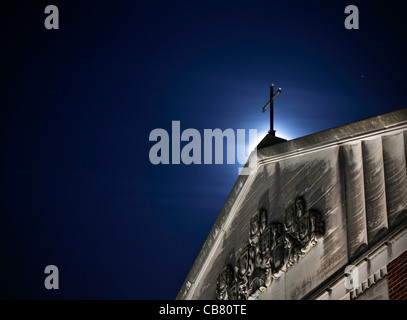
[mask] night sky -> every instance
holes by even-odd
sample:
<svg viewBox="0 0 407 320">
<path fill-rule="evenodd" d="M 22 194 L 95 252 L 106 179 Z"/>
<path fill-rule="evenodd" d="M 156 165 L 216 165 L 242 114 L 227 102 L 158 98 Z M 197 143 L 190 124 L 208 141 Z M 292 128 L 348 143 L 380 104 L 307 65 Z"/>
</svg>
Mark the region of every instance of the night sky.
<svg viewBox="0 0 407 320">
<path fill-rule="evenodd" d="M 198 165 L 152 165 L 149 160 L 149 150 L 156 143 L 148 141 L 150 132 L 156 128 L 165 128 L 171 135 L 171 121 L 181 121 L 181 130 L 193 127 L 202 133 L 204 129 L 257 129 L 261 138 L 269 128 L 269 115 L 260 111 L 269 98 L 269 86 L 272 82 L 283 88 L 275 104 L 275 128 L 279 137 L 291 139 L 406 107 L 407 78 L 406 21 L 401 2 L 339 1 L 194 1 L 30 1 L 1 4 L 0 177 L 0 298 L 25 299 L 174 299 L 187 275 L 238 176 L 238 164 Z M 57 265 L 60 275 L 60 290 L 47 290 L 44 286 L 46 265 Z M 360 30 L 346 30 L 344 9 L 349 4 L 358 5 Z M 59 8 L 59 30 L 46 30 L 44 8 L 51 3 Z"/>
</svg>

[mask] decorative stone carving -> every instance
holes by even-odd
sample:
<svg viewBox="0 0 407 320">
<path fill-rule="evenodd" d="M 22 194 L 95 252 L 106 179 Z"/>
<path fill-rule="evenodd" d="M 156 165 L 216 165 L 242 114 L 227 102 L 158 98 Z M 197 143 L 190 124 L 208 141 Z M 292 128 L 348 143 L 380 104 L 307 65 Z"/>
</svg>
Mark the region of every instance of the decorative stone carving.
<svg viewBox="0 0 407 320">
<path fill-rule="evenodd" d="M 324 234 L 325 228 L 321 214 L 311 209 L 306 212 L 303 198 L 297 198 L 285 208 L 284 223 L 275 222 L 267 225 L 267 212 L 263 209 L 258 210 L 250 219 L 249 243 L 242 251 L 233 270 L 229 264 L 218 274 L 216 296 L 218 300 L 233 299 L 244 300 L 257 298 L 272 283 L 273 279 L 277 279 L 312 248 Z"/>
<path fill-rule="evenodd" d="M 227 300 L 232 299 L 233 293 L 231 296 L 231 286 L 234 276 L 232 266 L 228 265 L 223 268 L 223 270 L 218 274 L 216 290 L 217 292 L 217 300 Z"/>
<path fill-rule="evenodd" d="M 235 268 L 237 280 L 237 296 L 238 300 L 245 300 L 247 296 L 248 290 L 248 278 L 252 271 L 248 269 L 250 268 L 249 263 L 249 253 L 248 249 L 245 249 L 242 253 L 238 260 L 238 262 Z"/>
<path fill-rule="evenodd" d="M 271 248 L 272 256 L 272 272 L 274 277 L 277 278 L 282 275 L 282 269 L 285 264 L 286 260 L 286 252 L 284 244 L 284 229 L 282 224 L 278 223 L 274 223 L 269 227 L 271 228 L 272 238 Z"/>
<path fill-rule="evenodd" d="M 268 264 L 264 260 L 264 254 L 263 256 L 264 247 L 262 241 L 263 241 L 263 237 L 267 228 L 267 211 L 260 209 L 256 213 L 251 220 L 250 233 L 250 237 L 249 241 L 250 245 L 249 252 L 249 265 L 254 264 L 253 271 L 250 275 L 249 285 L 249 289 L 246 296 L 257 296 L 267 288 L 266 282 L 268 282 L 269 270 L 265 265 Z M 255 229 L 255 233 L 253 232 Z"/>
</svg>

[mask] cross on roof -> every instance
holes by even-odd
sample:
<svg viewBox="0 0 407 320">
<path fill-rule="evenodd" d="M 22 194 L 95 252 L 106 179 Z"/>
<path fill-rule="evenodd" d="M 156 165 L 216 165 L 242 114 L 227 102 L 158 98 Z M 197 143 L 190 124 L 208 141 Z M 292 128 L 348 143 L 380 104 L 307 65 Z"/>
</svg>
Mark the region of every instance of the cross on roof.
<svg viewBox="0 0 407 320">
<path fill-rule="evenodd" d="M 268 107 L 269 105 L 270 107 L 270 127 L 269 134 L 273 136 L 275 136 L 275 131 L 273 128 L 273 113 L 274 101 L 278 95 L 280 92 L 281 94 L 281 87 L 279 87 L 277 91 L 274 94 L 274 84 L 271 84 L 270 87 L 270 99 L 263 108 L 262 111 L 264 113 Z"/>
</svg>

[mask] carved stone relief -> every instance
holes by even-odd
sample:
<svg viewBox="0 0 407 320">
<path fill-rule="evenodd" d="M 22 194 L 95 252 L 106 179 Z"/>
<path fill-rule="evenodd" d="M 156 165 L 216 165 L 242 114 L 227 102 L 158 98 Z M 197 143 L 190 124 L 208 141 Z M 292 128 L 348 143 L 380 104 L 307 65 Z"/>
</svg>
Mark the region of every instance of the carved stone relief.
<svg viewBox="0 0 407 320">
<path fill-rule="evenodd" d="M 237 300 L 255 299 L 272 284 L 273 279 L 277 279 L 310 250 L 324 234 L 325 226 L 320 213 L 312 209 L 306 211 L 304 202 L 302 198 L 297 198 L 288 205 L 285 210 L 284 223 L 275 222 L 267 224 L 267 212 L 263 209 L 258 210 L 251 218 L 248 245 L 244 247 L 233 269 L 230 265 L 225 266 L 218 275 L 216 290 L 216 298 L 220 300 Z"/>
</svg>

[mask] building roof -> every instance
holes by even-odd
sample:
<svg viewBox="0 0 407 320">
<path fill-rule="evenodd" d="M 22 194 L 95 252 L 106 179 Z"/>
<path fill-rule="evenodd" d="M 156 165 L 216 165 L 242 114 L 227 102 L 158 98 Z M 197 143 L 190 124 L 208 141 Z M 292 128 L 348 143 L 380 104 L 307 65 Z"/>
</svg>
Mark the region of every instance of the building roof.
<svg viewBox="0 0 407 320">
<path fill-rule="evenodd" d="M 250 156 L 247 163 L 249 163 L 251 157 L 256 157 L 258 166 L 278 161 L 285 158 L 294 157 L 306 153 L 312 152 L 350 142 L 361 138 L 366 139 L 379 133 L 390 131 L 394 129 L 407 128 L 407 107 L 393 112 L 377 116 L 331 129 L 323 131 L 288 141 L 273 140 L 268 144 L 265 138 L 259 145 L 259 149 L 254 151 Z M 249 175 L 239 175 L 239 176 L 230 193 L 201 250 L 198 255 L 181 289 L 178 294 L 177 299 L 183 299 L 188 298 L 188 293 L 196 282 L 200 281 L 201 270 L 206 268 L 214 253 L 214 250 L 220 242 L 222 237 L 230 222 L 230 213 L 234 207 L 238 205 L 240 195 L 245 188 L 247 188 L 248 180 L 253 178 Z"/>
</svg>

